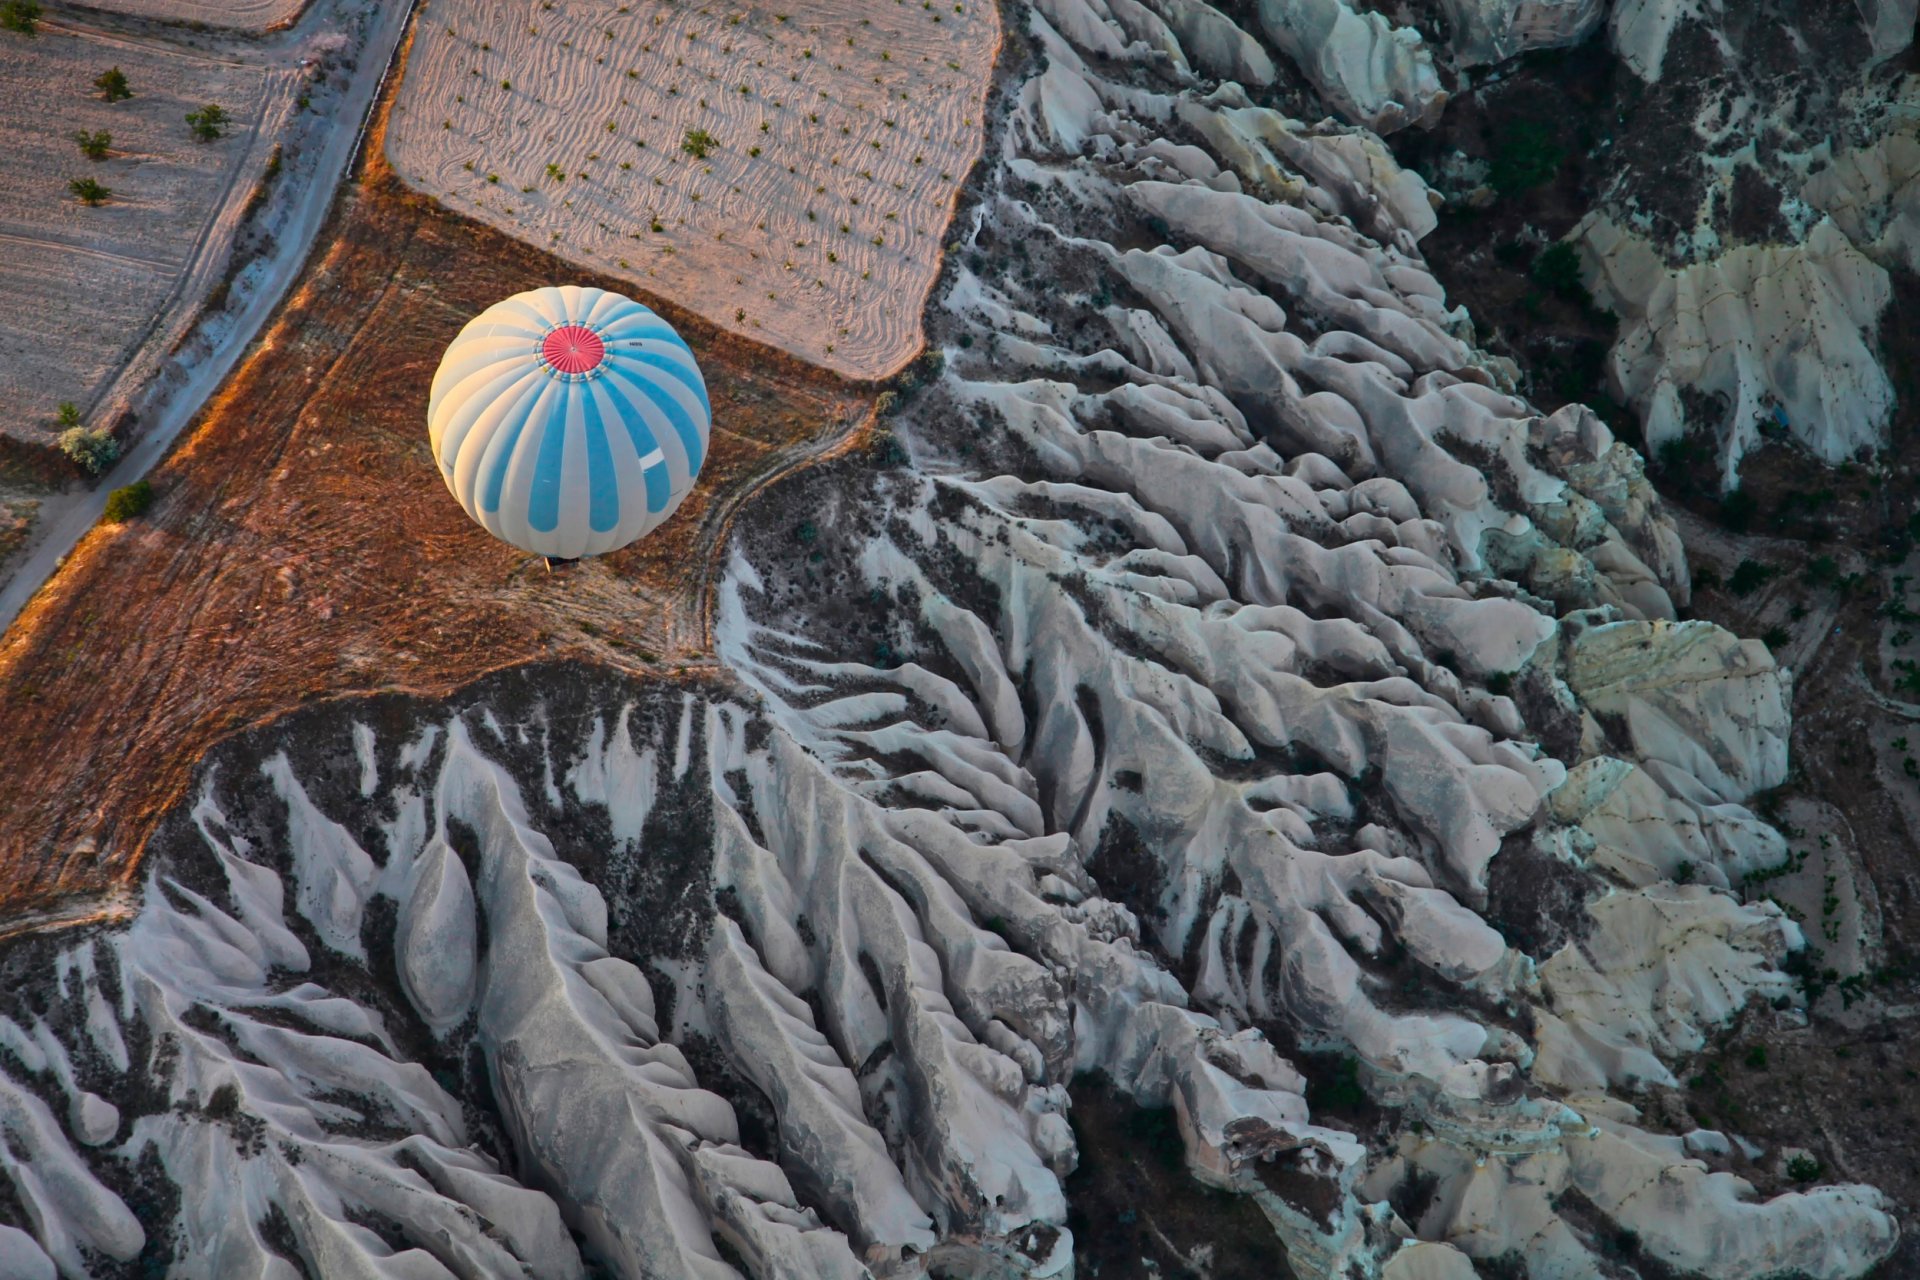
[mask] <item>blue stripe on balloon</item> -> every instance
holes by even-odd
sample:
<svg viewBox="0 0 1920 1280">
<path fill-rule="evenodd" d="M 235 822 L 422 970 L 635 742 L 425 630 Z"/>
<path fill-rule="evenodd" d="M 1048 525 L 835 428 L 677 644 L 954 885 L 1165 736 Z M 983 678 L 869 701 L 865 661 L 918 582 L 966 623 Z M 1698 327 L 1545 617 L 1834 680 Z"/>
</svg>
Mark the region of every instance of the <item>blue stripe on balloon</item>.
<svg viewBox="0 0 1920 1280">
<path fill-rule="evenodd" d="M 688 413 L 671 394 L 640 379 L 633 378 L 624 370 L 609 366 L 609 380 L 617 380 L 627 385 L 665 416 L 682 444 L 688 463 L 690 475 L 696 475 L 702 466 L 704 455 L 704 446 L 698 429 Z"/>
<path fill-rule="evenodd" d="M 702 378 L 685 363 L 666 356 L 644 351 L 624 353 L 628 360 L 650 366 L 671 374 L 696 394 L 709 419 L 712 415 L 711 405 Z"/>
<path fill-rule="evenodd" d="M 498 513 L 508 470 L 517 451 L 520 437 L 527 422 L 544 395 L 543 391 L 521 397 L 515 404 L 510 422 L 504 420 L 491 436 L 488 447 L 493 456 L 492 469 L 483 486 L 482 509 L 489 514 Z"/>
<path fill-rule="evenodd" d="M 632 441 L 638 459 L 643 459 L 659 451 L 659 446 L 651 428 L 623 385 L 619 385 L 611 378 L 601 380 L 609 396 L 620 409 L 620 418 Z M 650 512 L 664 510 L 668 489 L 668 478 L 664 461 L 643 468 Z"/>
<path fill-rule="evenodd" d="M 597 534 L 607 532 L 618 526 L 620 511 L 619 477 L 615 469 L 598 397 L 587 392 L 583 397 L 583 415 L 588 464 L 590 529 Z"/>
<path fill-rule="evenodd" d="M 666 509 L 670 495 L 670 475 L 663 457 L 644 469 L 649 513 L 658 513 Z"/>
<path fill-rule="evenodd" d="M 539 449 L 529 495 L 528 520 L 531 528 L 538 532 L 549 532 L 558 526 L 568 427 L 568 411 L 577 383 L 559 383 L 558 409 L 543 416 Z"/>
</svg>

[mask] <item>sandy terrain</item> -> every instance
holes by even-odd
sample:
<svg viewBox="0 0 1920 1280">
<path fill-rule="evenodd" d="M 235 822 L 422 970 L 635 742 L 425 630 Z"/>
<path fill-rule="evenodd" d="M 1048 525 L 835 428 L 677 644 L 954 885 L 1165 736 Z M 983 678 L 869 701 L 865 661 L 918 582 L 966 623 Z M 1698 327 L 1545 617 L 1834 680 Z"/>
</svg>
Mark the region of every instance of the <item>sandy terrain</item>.
<svg viewBox="0 0 1920 1280">
<path fill-rule="evenodd" d="M 0 129 L 9 140 L 7 180 L 0 184 L 0 395 L 11 409 L 6 430 L 49 439 L 57 404 L 68 400 L 86 410 L 128 356 L 196 259 L 214 216 L 249 153 L 271 87 L 291 98 L 292 76 L 183 48 L 48 25 L 33 39 L 0 37 Z M 195 143 L 183 119 L 186 112 L 216 101 L 234 117 L 230 136 L 208 144 Z M 110 105 L 95 94 L 92 80 L 113 64 L 122 67 L 136 96 Z M 109 203 L 87 208 L 68 192 L 69 179 L 91 176 L 113 191 Z M 112 135 L 112 153 L 101 163 L 84 159 L 71 136 L 79 129 Z"/>
<path fill-rule="evenodd" d="M 351 194 L 299 289 L 184 443 L 150 476 L 159 498 L 147 517 L 90 533 L 0 643 L 0 779 L 0 902 L 12 910 L 106 887 L 131 868 L 153 818 L 174 800 L 193 766 L 220 735 L 318 696 L 387 687 L 445 691 L 499 665 L 568 654 L 635 669 L 706 662 L 706 589 L 723 531 L 740 502 L 772 476 L 847 439 L 869 406 L 837 380 L 754 345 L 730 339 L 660 301 L 699 354 L 715 410 L 713 449 L 696 490 L 668 525 L 632 548 L 558 574 L 487 536 L 448 496 L 429 457 L 424 416 L 429 381 L 444 346 L 472 314 L 498 298 L 567 273 L 557 260 L 407 194 L 388 176 Z M 574 278 L 618 288 L 604 276 Z"/>
<path fill-rule="evenodd" d="M 245 30 L 272 30 L 291 24 L 311 0 L 87 0 L 85 7 L 105 12 L 170 22 L 188 23 Z"/>
<path fill-rule="evenodd" d="M 739 8 L 643 3 L 620 8 L 578 0 L 442 0 L 423 16 L 389 138 L 391 160 L 405 180 L 453 207 L 576 263 L 626 279 L 689 307 L 707 319 L 852 377 L 883 377 L 919 349 L 921 307 L 935 276 L 953 195 L 979 150 L 982 101 L 1000 36 L 993 4 L 844 0 Z M 702 160 L 682 149 L 690 130 L 705 130 L 715 144 Z"/>
</svg>

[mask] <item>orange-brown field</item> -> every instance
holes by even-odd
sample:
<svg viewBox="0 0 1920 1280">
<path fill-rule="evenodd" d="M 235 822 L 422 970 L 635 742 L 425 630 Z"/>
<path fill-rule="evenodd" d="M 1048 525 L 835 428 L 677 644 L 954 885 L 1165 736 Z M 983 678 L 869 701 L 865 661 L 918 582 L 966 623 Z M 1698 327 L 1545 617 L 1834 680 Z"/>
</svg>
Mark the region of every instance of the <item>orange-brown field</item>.
<svg viewBox="0 0 1920 1280">
<path fill-rule="evenodd" d="M 370 174 L 347 195 L 299 290 L 181 446 L 151 477 L 158 498 L 147 516 L 91 532 L 0 643 L 0 910 L 11 916 L 59 908 L 127 881 L 156 818 L 181 795 L 195 763 L 217 738 L 310 699 L 384 687 L 441 692 L 501 665 L 571 654 L 618 666 L 687 669 L 707 660 L 707 590 L 732 511 L 772 475 L 857 441 L 871 408 L 861 389 L 715 330 L 654 299 L 700 354 L 715 411 L 712 450 L 700 484 L 669 524 L 634 549 L 554 573 L 472 525 L 443 487 L 427 449 L 423 406 L 441 349 L 474 311 L 517 290 L 566 279 L 618 288 L 405 193 L 370 148 Z"/>
</svg>

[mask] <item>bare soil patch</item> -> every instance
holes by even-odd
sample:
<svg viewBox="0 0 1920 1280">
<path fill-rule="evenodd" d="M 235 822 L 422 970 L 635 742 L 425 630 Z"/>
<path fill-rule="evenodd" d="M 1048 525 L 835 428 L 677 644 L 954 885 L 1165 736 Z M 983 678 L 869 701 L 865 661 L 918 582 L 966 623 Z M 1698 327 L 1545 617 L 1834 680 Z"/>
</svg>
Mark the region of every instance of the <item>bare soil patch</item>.
<svg viewBox="0 0 1920 1280">
<path fill-rule="evenodd" d="M 711 8 L 655 2 L 619 7 L 568 0 L 536 8 L 503 0 L 443 0 L 422 16 L 389 137 L 389 157 L 405 181 L 458 210 L 567 259 L 666 296 L 714 323 L 851 377 L 878 379 L 902 368 L 921 347 L 921 310 L 936 276 L 955 195 L 980 150 L 985 93 L 999 45 L 997 6 L 974 0 L 913 4 L 880 0 L 822 0 L 784 10 Z"/>
<path fill-rule="evenodd" d="M 660 300 L 654 304 L 677 323 L 700 356 L 715 410 L 714 445 L 699 485 L 671 523 L 632 549 L 557 573 L 487 536 L 448 496 L 429 457 L 424 418 L 429 381 L 446 341 L 481 307 L 517 290 L 564 279 L 619 288 L 406 193 L 381 170 L 347 198 L 304 283 L 177 452 L 150 477 L 159 497 L 146 517 L 94 531 L 22 615 L 0 647 L 0 775 L 8 790 L 0 810 L 0 899 L 13 912 L 44 909 L 66 896 L 98 892 L 132 875 L 143 841 L 216 739 L 311 699 L 386 688 L 440 694 L 488 671 L 541 658 L 574 657 L 633 671 L 687 670 L 707 661 L 706 589 L 733 510 L 773 474 L 852 439 L 868 415 L 868 397 L 837 379 L 711 329 Z"/>
<path fill-rule="evenodd" d="M 250 147 L 274 75 L 259 67 L 177 46 L 43 24 L 37 37 L 0 34 L 0 135 L 7 138 L 5 182 L 0 182 L 0 396 L 11 410 L 1 431 L 29 444 L 50 445 L 61 401 L 86 409 L 147 335 L 155 317 L 193 263 Z M 208 103 L 219 103 L 233 119 L 228 137 L 197 143 L 183 117 Z M 93 87 L 96 77 L 116 64 L 125 72 L 133 97 L 108 104 Z M 85 206 L 69 191 L 70 180 L 92 178 L 112 192 L 98 208 Z M 80 130 L 112 137 L 105 160 L 86 159 L 73 136 Z"/>
<path fill-rule="evenodd" d="M 248 31 L 275 30 L 292 24 L 311 0 L 88 0 L 83 7 L 109 13 L 202 27 L 217 27 Z"/>
</svg>

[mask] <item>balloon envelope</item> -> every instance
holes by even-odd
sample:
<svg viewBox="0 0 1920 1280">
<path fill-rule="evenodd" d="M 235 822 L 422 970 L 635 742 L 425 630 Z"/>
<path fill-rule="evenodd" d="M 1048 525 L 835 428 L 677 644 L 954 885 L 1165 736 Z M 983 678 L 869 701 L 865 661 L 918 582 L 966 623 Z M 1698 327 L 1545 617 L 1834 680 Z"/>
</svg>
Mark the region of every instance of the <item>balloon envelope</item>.
<svg viewBox="0 0 1920 1280">
<path fill-rule="evenodd" d="M 495 304 L 470 321 L 448 347 L 433 380 L 428 410 L 430 441 L 444 481 L 466 512 L 494 536 L 527 552 L 570 559 L 613 551 L 645 535 L 669 517 L 690 489 L 707 454 L 712 410 L 691 349 L 657 313 L 624 296 L 595 288 L 559 286 L 520 293 Z"/>
</svg>

